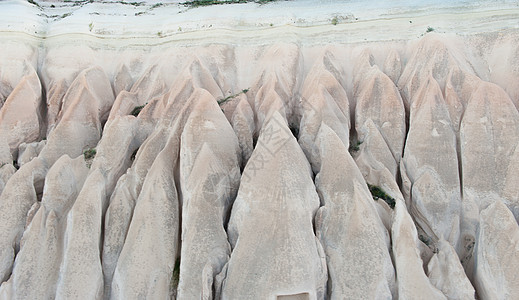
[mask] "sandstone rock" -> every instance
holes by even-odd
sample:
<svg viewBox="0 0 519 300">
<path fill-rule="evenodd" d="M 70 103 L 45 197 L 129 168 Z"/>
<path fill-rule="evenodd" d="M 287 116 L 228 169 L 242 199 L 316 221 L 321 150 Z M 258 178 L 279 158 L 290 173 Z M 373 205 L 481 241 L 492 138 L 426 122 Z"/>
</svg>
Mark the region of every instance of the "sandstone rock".
<svg viewBox="0 0 519 300">
<path fill-rule="evenodd" d="M 444 39 L 439 34 L 429 33 L 408 51 L 412 53 L 406 65 L 398 82 L 398 86 L 401 91 L 406 109 L 409 109 L 415 95 L 430 79 L 430 77 L 437 81 L 441 90 L 444 89 L 448 73 L 454 68 L 460 69 L 466 72 L 473 73 L 473 71 L 469 64 L 459 50 L 452 46 L 453 41 Z"/>
<path fill-rule="evenodd" d="M 117 70 L 113 81 L 113 86 L 116 97 L 123 91 L 129 91 L 131 88 L 133 84 L 133 80 L 129 70 L 126 64 L 122 64 Z"/>
<path fill-rule="evenodd" d="M 302 116 L 300 124 L 299 143 L 303 151 L 309 160 L 315 173 L 319 171 L 321 159 L 318 152 L 319 145 L 314 144 L 320 127 L 325 124 L 333 130 L 341 140 L 345 147 L 349 146 L 350 115 L 347 95 L 343 87 L 335 76 L 340 76 L 340 72 L 333 67 L 333 57 L 329 52 L 325 52 L 321 58 L 319 58 L 310 71 L 308 77 L 305 79 L 301 105 L 301 110 Z"/>
<path fill-rule="evenodd" d="M 460 178 L 458 172 L 458 162 L 456 148 L 456 138 L 451 123 L 448 111 L 436 81 L 431 77 L 426 85 L 416 96 L 411 107 L 410 127 L 406 143 L 405 152 L 403 159 L 406 172 L 412 184 L 412 197 L 409 209 L 420 229 L 435 242 L 442 237 L 448 240 L 453 246 L 457 246 L 459 236 L 461 203 L 460 186 Z"/>
<path fill-rule="evenodd" d="M 0 110 L 0 138 L 6 140 L 9 146 L 11 154 L 17 158 L 18 146 L 23 142 L 29 143 L 37 140 L 40 135 L 41 117 L 41 102 L 42 98 L 41 85 L 39 78 L 35 70 L 33 68 L 30 73 L 24 76 L 7 98 L 4 104 Z"/>
<path fill-rule="evenodd" d="M 395 49 L 391 49 L 388 54 L 384 63 L 383 72 L 396 84 L 401 75 L 402 71 L 402 65 L 401 58 L 399 54 Z"/>
<path fill-rule="evenodd" d="M 85 181 L 84 186 L 67 216 L 67 225 L 64 237 L 64 254 L 59 272 L 60 274 L 58 281 L 56 293 L 56 299 L 86 298 L 93 299 L 102 299 L 103 293 L 103 276 L 100 258 L 101 236 L 101 226 L 104 202 L 107 196 L 104 183 L 105 179 L 101 172 L 97 168 L 90 173 Z"/>
<path fill-rule="evenodd" d="M 242 98 L 239 102 L 234 111 L 231 122 L 236 135 L 240 146 L 241 158 L 241 167 L 243 168 L 246 164 L 252 154 L 254 148 L 253 141 L 253 137 L 255 130 L 254 118 L 254 114 L 246 98 Z"/>
<path fill-rule="evenodd" d="M 83 151 L 96 146 L 101 136 L 102 129 L 102 125 L 106 120 L 114 99 L 112 89 L 110 83 L 103 70 L 99 67 L 92 67 L 81 72 L 73 82 L 65 95 L 60 113 L 60 121 L 48 137 L 46 146 L 41 151 L 40 156 L 51 164 L 64 154 L 74 157 L 81 155 Z"/>
<path fill-rule="evenodd" d="M 111 290 L 111 299 L 118 299 L 165 298 L 169 296 L 171 279 L 179 242 L 179 206 L 177 192 L 173 176 L 176 163 L 170 161 L 178 156 L 178 142 L 173 136 L 158 155 L 151 167 L 145 180 L 140 194 L 136 204 L 124 246 L 120 254 L 114 274 Z"/>
<path fill-rule="evenodd" d="M 490 83 L 482 83 L 473 94 L 468 104 L 461 123 L 460 135 L 463 177 L 463 190 L 465 198 L 473 199 L 478 205 L 481 210 L 502 197 L 507 186 L 513 178 L 508 178 L 507 173 L 511 165 L 511 158 L 518 143 L 519 129 L 519 114 L 507 94 L 499 87 Z M 505 199 L 506 203 L 513 211 L 517 210 L 517 199 Z M 515 215 L 518 220 L 519 215 Z"/>
<path fill-rule="evenodd" d="M 37 157 L 45 145 L 47 141 L 43 140 L 39 142 L 28 143 L 30 144 L 25 143 L 21 143 L 19 146 L 18 157 L 17 162 L 20 167 L 32 160 L 33 158 Z"/>
<path fill-rule="evenodd" d="M 66 217 L 84 183 L 88 171 L 82 157 L 72 160 L 67 156 L 62 156 L 50 169 L 45 179 L 45 185 L 41 204 L 24 233 L 21 243 L 21 248 L 16 257 L 11 277 L 13 293 L 12 299 L 33 299 L 42 298 L 49 299 L 55 297 L 60 265 L 63 257 L 63 247 L 66 222 Z"/>
<path fill-rule="evenodd" d="M 392 242 L 393 254 L 397 276 L 398 286 L 398 295 L 399 299 L 448 299 L 438 289 L 431 284 L 424 271 L 423 267 L 423 263 L 419 249 L 419 243 L 416 228 L 403 202 L 397 199 L 395 207 L 395 212 L 393 220 L 392 235 Z"/>
<path fill-rule="evenodd" d="M 222 299 L 270 298 L 307 293 L 310 298 L 322 299 L 325 293 L 326 271 L 323 254 L 319 253 L 320 244 L 313 232 L 312 218 L 319 205 L 319 200 L 312 183 L 310 167 L 292 135 L 284 118 L 279 113 L 275 113 L 262 129 L 257 145 L 244 171 L 238 195 L 233 206 L 228 232 L 233 249 L 222 289 Z"/>
<path fill-rule="evenodd" d="M 294 44 L 281 44 L 268 47 L 262 51 L 262 56 L 258 62 L 260 69 L 258 78 L 251 87 L 248 96 L 249 100 L 254 100 L 251 104 L 257 114 L 256 131 L 256 137 L 262 127 L 264 121 L 269 119 L 274 111 L 278 111 L 282 116 L 285 115 L 290 125 L 295 122 L 295 117 L 293 113 L 295 101 L 293 101 L 294 91 L 296 88 L 297 76 L 301 66 L 300 54 L 299 47 Z"/>
<path fill-rule="evenodd" d="M 25 228 L 27 215 L 31 207 L 38 199 L 37 195 L 42 193 L 45 176 L 47 172 L 47 167 L 41 159 L 35 158 L 11 176 L 0 196 L 0 228 L 3 228 L 0 232 L 0 281 L 5 281 L 11 272 L 14 259 L 16 254 L 19 250 L 21 237 Z"/>
<path fill-rule="evenodd" d="M 16 172 L 16 168 L 11 164 L 4 163 L 0 168 L 0 195 L 1 195 L 8 181 L 12 175 Z"/>
<path fill-rule="evenodd" d="M 519 228 L 513 215 L 501 201 L 496 201 L 480 212 L 480 228 L 476 245 L 476 255 L 475 278 L 474 282 L 478 295 L 482 299 L 509 299 L 514 297 L 519 294 L 519 283 L 516 279 L 517 269 L 517 265 L 519 261 Z"/>
<path fill-rule="evenodd" d="M 358 141 L 364 141 L 365 137 L 360 129 L 368 119 L 372 120 L 382 135 L 393 155 L 394 161 L 398 164 L 402 156 L 406 131 L 405 118 L 405 111 L 403 102 L 397 89 L 392 80 L 375 66 L 364 71 L 365 75 L 354 88 L 354 96 L 356 104 L 355 113 L 355 125 L 358 135 Z M 395 170 L 395 166 L 387 167 L 393 173 Z"/>
<path fill-rule="evenodd" d="M 106 212 L 104 222 L 105 226 L 103 243 L 102 260 L 102 264 L 104 283 L 104 299 L 110 299 L 111 287 L 114 272 L 128 232 L 132 217 L 137 197 L 135 194 L 135 187 L 138 183 L 133 172 L 131 172 L 120 177 L 120 178 L 110 199 L 110 204 Z"/>
<path fill-rule="evenodd" d="M 456 253 L 453 247 L 448 242 L 442 239 L 437 243 L 438 251 L 431 259 L 428 265 L 428 276 L 432 284 L 437 288 L 443 292 L 447 299 L 475 299 L 474 289 L 467 277 Z"/>
<path fill-rule="evenodd" d="M 62 108 L 63 100 L 66 93 L 71 83 L 64 79 L 62 79 L 56 82 L 51 81 L 49 85 L 50 87 L 47 92 L 47 97 L 46 101 L 47 107 L 46 124 L 47 128 L 46 135 L 48 137 L 60 119 L 58 116 Z"/>
<path fill-rule="evenodd" d="M 316 218 L 316 231 L 325 251 L 327 259 L 329 276 L 329 299 L 391 299 L 395 292 L 395 275 L 389 252 L 389 236 L 382 222 L 379 217 L 373 200 L 362 176 L 348 152 L 346 147 L 334 132 L 322 123 L 317 139 L 319 145 L 321 158 L 321 168 L 316 177 L 316 186 L 324 206 L 320 208 Z M 344 162 L 337 166 L 336 161 Z M 351 174 L 343 178 L 342 174 Z"/>
<path fill-rule="evenodd" d="M 210 94 L 204 93 L 198 101 L 185 125 L 181 138 L 180 151 L 180 184 L 182 193 L 182 245 L 180 259 L 180 276 L 177 299 L 213 299 L 213 282 L 216 275 L 220 273 L 230 254 L 230 247 L 224 227 L 224 223 L 228 219 L 233 200 L 238 189 L 240 176 L 239 159 L 239 147 L 237 139 L 227 120 Z"/>
</svg>

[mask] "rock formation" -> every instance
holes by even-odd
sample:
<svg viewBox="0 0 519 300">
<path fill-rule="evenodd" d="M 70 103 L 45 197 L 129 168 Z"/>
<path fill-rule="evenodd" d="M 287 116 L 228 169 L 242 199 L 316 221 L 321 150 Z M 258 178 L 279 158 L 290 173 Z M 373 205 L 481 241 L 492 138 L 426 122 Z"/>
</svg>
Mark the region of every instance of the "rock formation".
<svg viewBox="0 0 519 300">
<path fill-rule="evenodd" d="M 517 271 L 519 264 L 519 84 L 519 31 L 509 25 L 517 20 L 518 7 L 491 10 L 494 4 L 460 8 L 463 19 L 441 8 L 441 16 L 376 8 L 368 14 L 329 17 L 331 4 L 320 3 L 313 18 L 300 11 L 307 1 L 191 8 L 188 3 L 67 2 L 1 1 L 0 48 L 0 299 L 519 299 Z M 356 1 L 336 1 L 337 8 L 354 8 Z M 421 28 L 441 17 L 446 27 Z M 377 30 L 386 25 L 396 36 Z M 236 10 L 248 18 L 237 19 Z M 12 17 L 22 13 L 24 22 Z"/>
</svg>

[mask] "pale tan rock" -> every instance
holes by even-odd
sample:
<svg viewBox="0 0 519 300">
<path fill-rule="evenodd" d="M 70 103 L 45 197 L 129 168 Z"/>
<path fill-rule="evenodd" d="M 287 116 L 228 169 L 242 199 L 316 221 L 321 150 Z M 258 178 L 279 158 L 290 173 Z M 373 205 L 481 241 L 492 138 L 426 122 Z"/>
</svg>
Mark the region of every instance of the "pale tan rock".
<svg viewBox="0 0 519 300">
<path fill-rule="evenodd" d="M 18 146 L 23 142 L 29 143 L 37 140 L 40 136 L 41 116 L 41 84 L 36 72 L 33 68 L 31 72 L 24 76 L 9 95 L 0 110 L 0 138 L 6 140 L 9 146 L 11 154 L 16 158 L 18 153 Z"/>
<path fill-rule="evenodd" d="M 129 91 L 131 88 L 133 84 L 133 80 L 129 70 L 126 64 L 122 64 L 117 70 L 113 81 L 113 86 L 116 97 L 123 91 Z"/>
<path fill-rule="evenodd" d="M 73 82 L 65 95 L 59 117 L 60 121 L 53 131 L 47 136 L 47 143 L 40 153 L 41 157 L 51 164 L 64 154 L 74 157 L 81 155 L 83 151 L 92 148 L 96 146 L 101 136 L 102 129 L 102 125 L 106 120 L 114 99 L 111 85 L 103 70 L 99 67 L 92 67 L 81 72 Z"/>
<path fill-rule="evenodd" d="M 47 172 L 47 167 L 41 159 L 35 158 L 11 176 L 0 196 L 0 228 L 3 228 L 0 232 L 0 281 L 5 281 L 11 272 L 14 258 L 20 247 L 20 240 L 25 228 L 27 215 L 33 204 L 38 200 L 37 195 L 42 192 L 44 179 Z"/>
<path fill-rule="evenodd" d="M 468 279 L 460 262 L 456 252 L 452 246 L 445 240 L 442 239 L 437 244 L 438 251 L 431 259 L 428 264 L 428 276 L 432 284 L 437 288 L 443 292 L 447 299 L 475 299 L 475 292 L 473 287 Z"/>
<path fill-rule="evenodd" d="M 444 89 L 447 76 L 453 67 L 473 74 L 473 71 L 463 54 L 458 49 L 454 47 L 455 42 L 442 37 L 441 35 L 433 33 L 428 33 L 415 45 L 408 50 L 410 56 L 403 71 L 401 76 L 398 81 L 398 86 L 400 90 L 407 110 L 409 109 L 415 95 L 430 79 L 431 76 L 437 81 L 441 90 Z"/>
<path fill-rule="evenodd" d="M 159 65 L 154 64 L 145 70 L 141 76 L 135 82 L 129 92 L 136 94 L 137 101 L 140 103 L 145 103 L 151 99 L 152 99 L 163 94 L 164 90 L 167 86 L 165 81 L 161 74 Z"/>
<path fill-rule="evenodd" d="M 396 181 L 398 165 L 390 149 L 378 128 L 371 119 L 367 119 L 362 127 L 358 131 L 358 135 L 362 137 L 362 142 L 359 146 L 359 150 L 354 153 L 356 162 L 359 167 L 359 169 L 367 182 L 371 184 L 379 180 L 381 173 L 389 173 L 390 177 L 385 181 Z"/>
<path fill-rule="evenodd" d="M 241 164 L 242 168 L 244 167 L 252 154 L 254 148 L 253 141 L 253 136 L 255 131 L 254 114 L 246 98 L 244 96 L 239 102 L 234 111 L 231 122 L 232 125 L 239 142 L 241 155 Z"/>
<path fill-rule="evenodd" d="M 102 261 L 104 284 L 104 299 L 110 299 L 112 281 L 114 272 L 125 241 L 129 226 L 130 225 L 137 197 L 135 194 L 135 187 L 138 183 L 133 172 L 130 172 L 121 176 L 110 199 L 110 204 L 107 209 L 104 221 L 105 226 L 103 242 Z"/>
<path fill-rule="evenodd" d="M 47 127 L 46 136 L 49 136 L 51 131 L 55 128 L 56 124 L 59 122 L 60 118 L 58 117 L 62 107 L 64 97 L 67 91 L 70 86 L 70 82 L 65 79 L 61 79 L 57 81 L 51 81 L 49 84 L 50 87 L 47 92 L 47 108 L 46 125 Z"/>
<path fill-rule="evenodd" d="M 502 202 L 498 200 L 491 204 L 485 209 L 481 211 L 479 235 L 476 244 L 476 260 L 474 284 L 479 297 L 482 299 L 510 299 L 519 294 L 519 283 L 516 278 L 517 274 L 517 264 L 519 261 L 519 228 L 513 215 Z"/>
<path fill-rule="evenodd" d="M 7 140 L 3 139 L 1 139 L 0 142 L 0 165 L 7 164 L 12 164 L 13 162 L 13 157 L 10 151 L 9 144 L 8 146 Z"/>
<path fill-rule="evenodd" d="M 11 164 L 4 163 L 0 168 L 0 195 L 1 195 L 8 181 L 12 175 L 16 172 L 16 168 Z"/>
<path fill-rule="evenodd" d="M 392 246 L 398 285 L 398 299 L 448 299 L 437 288 L 432 285 L 425 273 L 423 266 L 423 261 L 419 249 L 419 241 L 415 225 L 406 209 L 404 202 L 397 199 L 395 207 L 395 212 L 393 220 L 392 235 Z"/>
<path fill-rule="evenodd" d="M 259 75 L 247 94 L 247 96 L 257 116 L 256 125 L 256 137 L 262 127 L 264 121 L 269 119 L 275 110 L 285 116 L 289 123 L 296 121 L 293 112 L 295 108 L 296 104 L 293 93 L 296 88 L 297 78 L 301 66 L 300 51 L 298 45 L 281 43 L 276 45 L 265 47 L 261 53 L 263 55 L 257 60 L 260 67 Z"/>
<path fill-rule="evenodd" d="M 504 196 L 504 190 L 509 188 L 510 184 L 513 185 L 513 177 L 507 177 L 511 163 L 513 154 L 518 143 L 519 129 L 519 114 L 507 94 L 499 87 L 493 84 L 482 82 L 472 96 L 468 104 L 461 123 L 460 135 L 463 178 L 463 187 L 464 197 L 471 199 L 476 202 L 481 210 Z M 518 204 L 517 199 L 505 198 L 506 203 L 514 212 Z"/>
<path fill-rule="evenodd" d="M 105 190 L 104 177 L 98 169 L 94 169 L 89 175 L 84 183 L 84 187 L 80 192 L 70 211 L 67 216 L 67 227 L 64 236 L 64 254 L 59 272 L 60 274 L 58 281 L 56 292 L 56 299 L 86 298 L 93 299 L 102 299 L 103 293 L 103 276 L 100 258 L 101 238 L 101 226 L 104 202 L 107 196 Z"/>
<path fill-rule="evenodd" d="M 319 200 L 312 183 L 310 167 L 284 119 L 279 113 L 275 113 L 263 128 L 256 147 L 244 171 L 237 197 L 233 206 L 228 232 L 233 251 L 227 266 L 226 275 L 222 289 L 222 299 L 238 299 L 271 298 L 306 293 L 310 299 L 320 299 L 324 297 L 326 277 L 326 265 L 320 244 L 314 235 L 312 222 L 313 216 L 319 205 Z"/>
<path fill-rule="evenodd" d="M 345 147 L 349 147 L 350 114 L 347 94 L 337 78 L 341 76 L 340 72 L 334 68 L 334 64 L 335 60 L 331 53 L 325 52 L 316 62 L 311 69 L 303 85 L 304 87 L 300 107 L 302 115 L 300 124 L 299 137 L 298 141 L 303 151 L 309 160 L 315 173 L 319 171 L 321 158 L 318 151 L 319 145 L 314 143 L 320 127 L 324 123 L 335 132 L 342 142 Z"/>
<path fill-rule="evenodd" d="M 180 268 L 180 278 L 177 293 L 177 299 L 212 299 L 213 293 L 213 282 L 216 275 L 221 272 L 222 268 L 229 258 L 230 252 L 230 247 L 224 227 L 224 222 L 228 219 L 231 206 L 238 189 L 240 176 L 239 157 L 240 150 L 237 138 L 232 128 L 211 95 L 207 92 L 202 94 L 184 126 L 184 130 L 181 137 L 179 170 L 182 195 L 182 240 Z"/>
<path fill-rule="evenodd" d="M 460 177 L 458 173 L 458 159 L 456 149 L 456 137 L 451 122 L 448 110 L 436 81 L 430 76 L 428 83 L 416 95 L 411 105 L 410 128 L 406 142 L 405 153 L 403 158 L 406 172 L 412 184 L 412 197 L 409 209 L 417 224 L 427 237 L 436 242 L 442 237 L 449 241 L 453 246 L 457 246 L 460 228 L 461 197 L 460 192 Z"/>
<path fill-rule="evenodd" d="M 364 71 L 365 75 L 354 88 L 354 96 L 356 104 L 355 111 L 355 125 L 358 135 L 358 140 L 362 142 L 365 138 L 360 129 L 368 119 L 371 119 L 377 127 L 392 153 L 396 164 L 398 164 L 402 156 L 406 131 L 404 104 L 396 87 L 389 77 L 383 73 L 375 65 Z M 395 166 L 387 168 L 394 173 Z"/>
<path fill-rule="evenodd" d="M 384 225 L 379 217 L 373 200 L 361 174 L 357 168 L 346 147 L 331 128 L 322 123 L 317 139 L 319 145 L 321 158 L 321 168 L 316 177 L 316 186 L 324 206 L 319 209 L 316 218 L 316 231 L 325 251 L 327 259 L 329 276 L 328 291 L 330 299 L 390 299 L 396 294 L 395 281 L 395 274 L 389 253 L 389 236 Z M 342 174 L 351 174 L 343 178 Z M 337 160 L 343 163 L 337 165 Z"/>
<path fill-rule="evenodd" d="M 32 160 L 33 158 L 37 157 L 45 145 L 47 141 L 43 140 L 42 141 L 30 143 L 29 144 L 25 143 L 21 143 L 19 146 L 18 157 L 17 162 L 20 167 Z"/>
<path fill-rule="evenodd" d="M 384 63 L 383 70 L 384 73 L 396 84 L 401 75 L 402 71 L 402 63 L 400 55 L 395 49 L 391 49 L 388 54 Z"/>
<path fill-rule="evenodd" d="M 125 299 L 158 298 L 163 299 L 169 296 L 172 274 L 178 247 L 179 227 L 179 204 L 173 174 L 176 163 L 170 161 L 177 158 L 179 144 L 173 134 L 153 163 L 144 182 L 142 189 L 136 204 L 124 246 L 121 251 L 113 277 L 111 292 L 111 299 Z"/>
<path fill-rule="evenodd" d="M 72 160 L 66 155 L 60 158 L 50 169 L 45 179 L 46 183 L 43 193 L 41 205 L 27 227 L 22 238 L 20 251 L 17 255 L 11 277 L 13 294 L 12 299 L 53 299 L 56 294 L 56 285 L 60 274 L 59 270 L 63 255 L 63 247 L 67 213 L 72 206 L 85 181 L 88 170 L 82 157 Z"/>
</svg>

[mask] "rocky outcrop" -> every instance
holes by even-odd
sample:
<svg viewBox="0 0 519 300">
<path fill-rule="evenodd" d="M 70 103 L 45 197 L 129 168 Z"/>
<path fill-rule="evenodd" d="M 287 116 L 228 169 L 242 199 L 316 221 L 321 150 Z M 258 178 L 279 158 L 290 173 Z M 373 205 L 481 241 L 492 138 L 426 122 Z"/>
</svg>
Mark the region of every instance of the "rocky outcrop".
<svg viewBox="0 0 519 300">
<path fill-rule="evenodd" d="M 395 273 L 389 253 L 389 236 L 387 231 L 378 215 L 377 210 L 362 176 L 341 140 L 328 126 L 322 124 L 318 136 L 321 159 L 321 168 L 315 179 L 317 189 L 323 205 L 319 210 L 316 217 L 316 230 L 327 257 L 329 278 L 328 291 L 330 299 L 390 299 L 396 295 L 395 282 Z M 336 160 L 343 162 L 340 166 L 335 165 Z M 351 174 L 347 177 L 340 176 L 343 174 Z"/>
<path fill-rule="evenodd" d="M 229 238 L 232 248 L 231 256 L 225 269 L 226 275 L 222 285 L 222 299 L 267 298 L 305 294 L 312 299 L 324 297 L 326 280 L 326 265 L 320 244 L 313 232 L 313 216 L 319 205 L 319 199 L 312 184 L 310 167 L 296 141 L 292 135 L 284 118 L 277 111 L 271 117 L 261 131 L 257 146 L 244 171 L 237 197 L 234 203 L 228 229 Z"/>
<path fill-rule="evenodd" d="M 516 29 L 493 35 L 487 50 L 482 37 L 428 33 L 417 41 L 396 40 L 368 43 L 338 42 L 360 33 L 342 30 L 347 26 L 365 26 L 351 19 L 352 23 L 305 28 L 304 36 L 313 38 L 302 42 L 298 26 L 269 26 L 251 42 L 242 42 L 249 31 L 240 32 L 233 43 L 212 43 L 198 32 L 165 32 L 150 40 L 158 43 L 153 47 L 142 44 L 145 39 L 90 39 L 71 45 L 68 34 L 57 34 L 36 45 L 37 37 L 24 37 L 24 43 L 11 43 L 20 36 L 1 37 L 0 79 L 0 299 L 144 299 L 514 299 L 519 293 L 516 282 L 518 216 L 519 118 L 515 88 L 507 76 L 514 77 Z M 499 43 L 503 41 L 503 57 L 511 59 L 501 68 L 496 56 Z M 91 34 L 102 35 L 95 13 Z M 159 9 L 149 7 L 141 18 L 152 17 Z M 104 6 L 77 4 L 78 11 Z M 29 2 L 10 4 L 40 10 Z M 274 43 L 266 35 L 283 32 Z M 208 33 L 220 35 L 223 30 L 206 28 Z"/>
</svg>

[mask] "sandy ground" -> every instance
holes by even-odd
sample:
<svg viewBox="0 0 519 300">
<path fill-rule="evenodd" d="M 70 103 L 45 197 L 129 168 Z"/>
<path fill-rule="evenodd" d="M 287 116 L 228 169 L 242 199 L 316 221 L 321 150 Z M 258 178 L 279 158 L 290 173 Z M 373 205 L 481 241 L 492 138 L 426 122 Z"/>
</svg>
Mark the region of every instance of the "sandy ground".
<svg viewBox="0 0 519 300">
<path fill-rule="evenodd" d="M 76 5 L 72 2 L 36 1 L 39 7 L 22 0 L 0 1 L 0 36 L 16 33 L 24 33 L 32 37 L 45 38 L 45 42 L 59 40 L 63 35 L 80 34 L 83 41 L 93 37 L 102 39 L 104 43 L 124 46 L 133 45 L 148 45 L 173 41 L 188 45 L 196 43 L 219 42 L 242 44 L 247 43 L 270 43 L 276 40 L 289 41 L 303 41 L 307 43 L 345 43 L 419 38 L 430 26 L 437 32 L 445 33 L 468 34 L 519 28 L 519 1 L 420 1 L 420 5 L 412 1 L 318 1 L 312 0 L 282 1 L 261 5 L 253 3 L 191 8 L 185 7 L 177 1 L 148 1 L 138 6 L 110 2 Z"/>
</svg>

